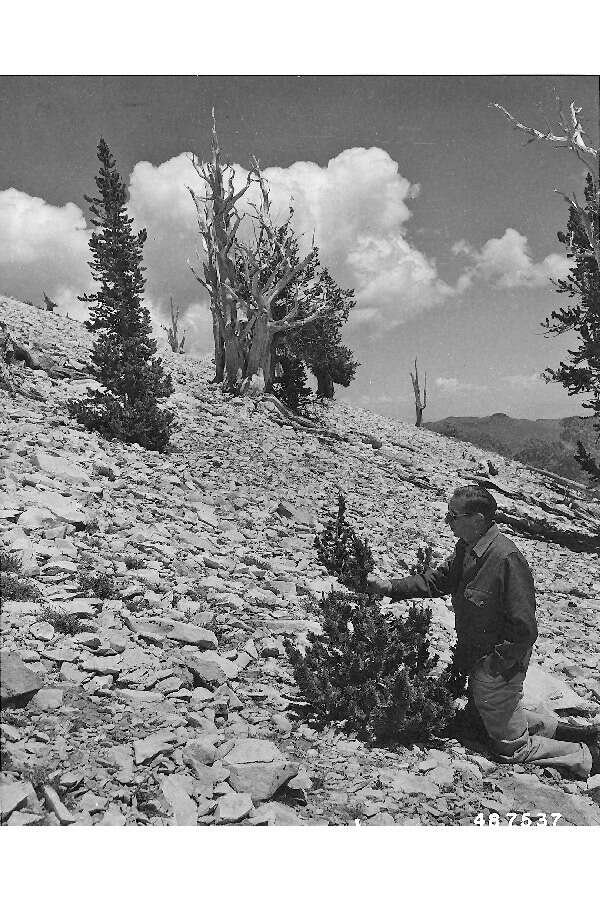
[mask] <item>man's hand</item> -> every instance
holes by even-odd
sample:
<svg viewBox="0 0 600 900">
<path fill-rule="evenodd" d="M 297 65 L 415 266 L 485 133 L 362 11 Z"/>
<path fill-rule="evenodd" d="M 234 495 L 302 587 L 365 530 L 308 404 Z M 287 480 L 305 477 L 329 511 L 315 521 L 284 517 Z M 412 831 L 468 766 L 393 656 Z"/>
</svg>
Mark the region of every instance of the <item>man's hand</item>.
<svg viewBox="0 0 600 900">
<path fill-rule="evenodd" d="M 367 575 L 367 585 L 366 590 L 369 595 L 390 595 L 392 587 L 390 580 L 386 578 L 382 578 L 372 575 Z"/>
</svg>

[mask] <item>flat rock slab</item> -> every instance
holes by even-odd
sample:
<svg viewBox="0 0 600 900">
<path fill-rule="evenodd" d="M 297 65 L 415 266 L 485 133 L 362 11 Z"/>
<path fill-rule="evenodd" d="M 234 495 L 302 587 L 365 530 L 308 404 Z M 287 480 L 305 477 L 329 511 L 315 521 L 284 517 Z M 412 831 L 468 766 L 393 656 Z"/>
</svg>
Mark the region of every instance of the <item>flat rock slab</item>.
<svg viewBox="0 0 600 900">
<path fill-rule="evenodd" d="M 133 743 L 136 765 L 140 765 L 149 761 L 160 754 L 164 754 L 173 752 L 177 739 L 170 731 L 159 731 L 143 739 L 137 740 Z"/>
<path fill-rule="evenodd" d="M 19 500 L 29 507 L 48 510 L 57 519 L 71 524 L 80 525 L 86 524 L 89 517 L 77 501 L 66 498 L 56 491 L 22 490 L 19 495 Z"/>
<path fill-rule="evenodd" d="M 242 792 L 229 792 L 219 799 L 215 812 L 215 822 L 218 824 L 231 824 L 236 823 L 247 817 L 250 812 L 253 808 L 253 802 L 250 794 Z"/>
<path fill-rule="evenodd" d="M 230 771 L 229 783 L 237 791 L 249 793 L 254 801 L 270 799 L 277 790 L 298 772 L 297 767 L 290 763 L 272 741 L 250 738 L 244 738 L 237 741 L 232 749 L 223 759 L 223 763 Z"/>
<path fill-rule="evenodd" d="M 50 453 L 37 447 L 31 457 L 31 461 L 37 469 L 50 475 L 61 479 L 69 483 L 76 484 L 80 483 L 85 485 L 89 480 L 87 473 L 82 468 L 72 461 L 56 453 Z"/>
<path fill-rule="evenodd" d="M 59 709 L 63 704 L 64 691 L 60 689 L 48 688 L 43 688 L 37 692 L 33 699 L 33 704 L 38 708 L 45 711 Z"/>
<path fill-rule="evenodd" d="M 192 624 L 182 623 L 178 623 L 166 635 L 169 639 L 178 642 L 197 646 L 201 649 L 212 650 L 216 650 L 218 646 L 218 641 L 216 635 L 210 630 Z"/>
<path fill-rule="evenodd" d="M 551 813 L 560 813 L 562 817 L 557 824 L 568 825 L 600 825 L 600 808 L 589 800 L 538 783 L 532 784 L 515 781 L 511 786 L 510 790 L 514 797 L 511 801 L 511 810 L 515 812 L 545 812 L 551 824 Z"/>
<path fill-rule="evenodd" d="M 260 807 L 254 809 L 250 812 L 249 819 L 254 825 L 281 826 L 300 826 L 304 824 L 293 809 L 281 803 L 273 801 L 260 805 Z"/>
<path fill-rule="evenodd" d="M 429 777 L 411 774 L 407 772 L 400 772 L 390 781 L 389 786 L 391 791 L 400 794 L 422 794 L 430 798 L 434 798 L 438 796 L 440 792 L 438 787 Z"/>
<path fill-rule="evenodd" d="M 219 685 L 224 684 L 228 679 L 237 677 L 239 670 L 237 665 L 214 651 L 209 650 L 194 656 L 187 656 L 184 664 L 196 678 L 200 681 L 202 686 Z"/>
<path fill-rule="evenodd" d="M 26 703 L 34 694 L 42 688 L 43 684 L 38 675 L 24 664 L 21 658 L 17 653 L 10 651 L 0 653 L 0 696 L 2 705 Z"/>
<path fill-rule="evenodd" d="M 86 658 L 80 663 L 80 667 L 85 671 L 89 672 L 93 672 L 100 675 L 119 675 L 121 671 L 121 663 L 113 657 L 91 656 Z"/>
<path fill-rule="evenodd" d="M 189 795 L 186 789 L 186 780 L 185 776 L 177 775 L 170 775 L 162 779 L 161 786 L 161 790 L 163 795 L 171 807 L 174 816 L 175 824 L 179 826 L 196 826 L 198 814 L 196 804 Z"/>
<path fill-rule="evenodd" d="M 574 692 L 565 681 L 554 675 L 548 673 L 535 663 L 530 663 L 524 684 L 524 703 L 534 708 L 538 706 L 545 706 L 556 712 L 589 712 L 589 703 Z"/>
<path fill-rule="evenodd" d="M 322 627 L 319 622 L 307 620 L 273 619 L 275 620 L 264 620 L 258 623 L 260 627 L 267 628 L 271 633 L 280 634 L 278 633 L 286 634 L 287 633 L 296 634 L 310 632 L 318 635 L 322 634 Z"/>
<path fill-rule="evenodd" d="M 37 799 L 33 787 L 30 782 L 0 783 L 0 817 L 3 822 L 15 811 L 28 804 L 31 799 Z"/>
<path fill-rule="evenodd" d="M 313 512 L 305 508 L 297 506 L 285 501 L 281 501 L 275 511 L 279 515 L 284 518 L 290 519 L 295 522 L 307 526 L 314 526 L 316 522 L 316 517 Z"/>
<path fill-rule="evenodd" d="M 184 760 L 193 767 L 194 762 L 209 766 L 213 764 L 217 756 L 217 752 L 213 738 L 208 736 L 198 738 L 188 742 L 185 747 L 183 753 Z M 218 736 L 215 733 L 214 738 Z"/>
</svg>

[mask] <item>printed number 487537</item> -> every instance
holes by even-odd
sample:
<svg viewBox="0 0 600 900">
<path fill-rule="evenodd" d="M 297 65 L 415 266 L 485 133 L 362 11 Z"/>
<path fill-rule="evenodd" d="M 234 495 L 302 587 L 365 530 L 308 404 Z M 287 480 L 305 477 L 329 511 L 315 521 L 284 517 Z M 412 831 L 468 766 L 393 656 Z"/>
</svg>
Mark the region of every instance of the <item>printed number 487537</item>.
<svg viewBox="0 0 600 900">
<path fill-rule="evenodd" d="M 525 812 L 521 814 L 515 813 L 507 813 L 505 817 L 509 826 L 516 824 L 522 826 L 555 826 L 563 814 L 557 813 L 547 814 L 543 812 Z M 474 819 L 474 824 L 480 826 L 500 826 L 502 817 L 497 813 L 489 813 L 487 816 L 480 812 Z"/>
</svg>

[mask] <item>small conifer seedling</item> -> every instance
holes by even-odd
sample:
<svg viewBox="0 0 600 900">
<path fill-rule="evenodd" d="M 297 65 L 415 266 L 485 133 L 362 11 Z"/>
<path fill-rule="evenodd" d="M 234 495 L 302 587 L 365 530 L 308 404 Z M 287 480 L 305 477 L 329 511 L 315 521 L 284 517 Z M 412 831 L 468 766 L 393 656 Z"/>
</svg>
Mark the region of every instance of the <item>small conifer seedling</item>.
<svg viewBox="0 0 600 900">
<path fill-rule="evenodd" d="M 318 560 L 330 574 L 337 576 L 340 583 L 354 591 L 365 592 L 367 575 L 373 570 L 374 564 L 372 553 L 367 542 L 359 537 L 352 526 L 346 519 L 346 501 L 341 491 L 338 496 L 338 511 L 326 524 L 322 532 L 315 539 Z"/>
</svg>

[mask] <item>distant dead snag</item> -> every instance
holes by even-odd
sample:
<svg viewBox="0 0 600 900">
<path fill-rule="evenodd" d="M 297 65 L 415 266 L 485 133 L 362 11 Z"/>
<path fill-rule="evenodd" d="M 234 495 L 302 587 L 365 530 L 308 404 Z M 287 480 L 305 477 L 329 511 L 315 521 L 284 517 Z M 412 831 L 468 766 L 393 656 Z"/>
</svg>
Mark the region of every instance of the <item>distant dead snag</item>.
<svg viewBox="0 0 600 900">
<path fill-rule="evenodd" d="M 411 379 L 415 396 L 416 427 L 421 427 L 423 412 L 426 407 L 427 401 L 427 373 L 425 373 L 424 389 L 422 399 L 421 396 L 419 381 L 419 377 L 417 365 L 417 358 L 415 358 L 414 367 L 415 373 L 409 372 Z"/>
</svg>

